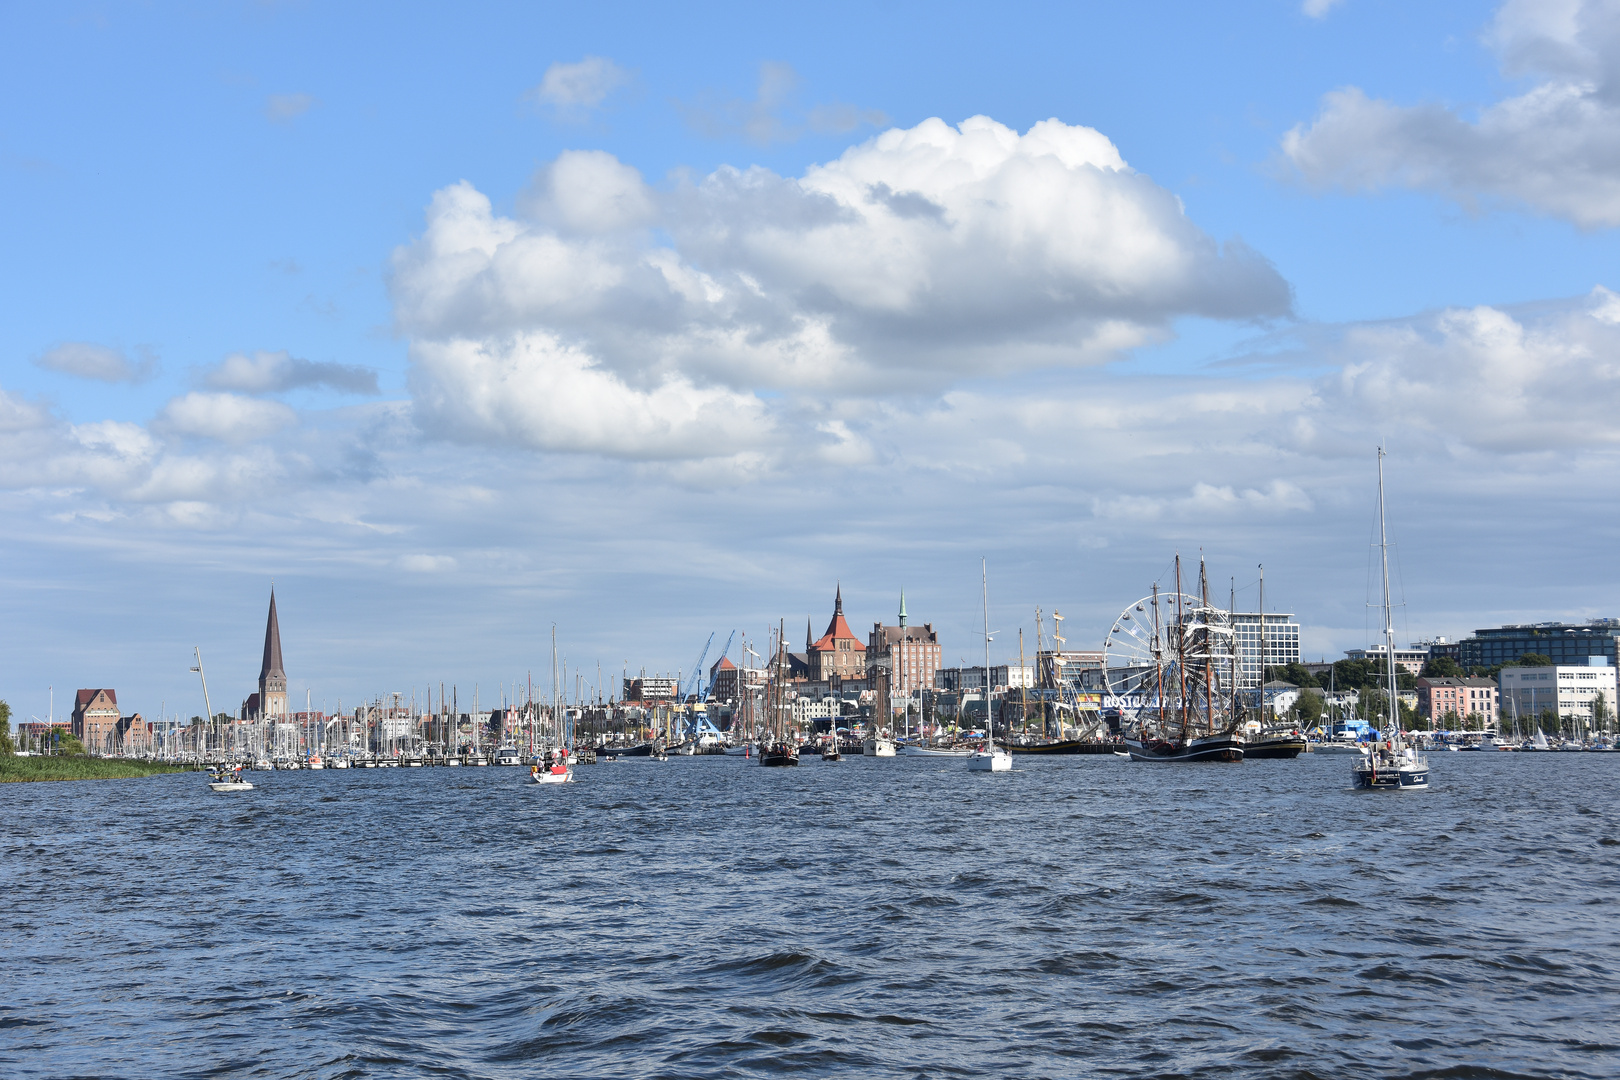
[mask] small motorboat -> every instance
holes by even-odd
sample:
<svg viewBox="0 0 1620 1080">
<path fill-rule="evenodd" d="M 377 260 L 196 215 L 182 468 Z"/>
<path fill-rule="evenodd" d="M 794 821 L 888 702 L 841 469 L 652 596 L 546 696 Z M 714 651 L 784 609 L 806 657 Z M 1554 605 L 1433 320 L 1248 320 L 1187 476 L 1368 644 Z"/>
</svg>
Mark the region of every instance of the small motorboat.
<svg viewBox="0 0 1620 1080">
<path fill-rule="evenodd" d="M 244 781 L 241 777 L 241 766 L 229 770 L 222 766 L 211 770 L 209 786 L 212 791 L 219 792 L 232 792 L 253 790 L 254 786 L 251 782 Z"/>
</svg>

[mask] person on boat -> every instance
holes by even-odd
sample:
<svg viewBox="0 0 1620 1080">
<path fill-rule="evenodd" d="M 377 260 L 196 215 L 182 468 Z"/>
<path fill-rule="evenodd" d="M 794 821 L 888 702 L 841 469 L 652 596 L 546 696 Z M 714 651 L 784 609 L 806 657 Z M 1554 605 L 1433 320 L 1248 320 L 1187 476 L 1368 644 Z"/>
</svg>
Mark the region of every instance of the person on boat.
<svg viewBox="0 0 1620 1080">
<path fill-rule="evenodd" d="M 531 778 L 537 778 L 539 774 L 539 765 L 531 765 Z"/>
</svg>

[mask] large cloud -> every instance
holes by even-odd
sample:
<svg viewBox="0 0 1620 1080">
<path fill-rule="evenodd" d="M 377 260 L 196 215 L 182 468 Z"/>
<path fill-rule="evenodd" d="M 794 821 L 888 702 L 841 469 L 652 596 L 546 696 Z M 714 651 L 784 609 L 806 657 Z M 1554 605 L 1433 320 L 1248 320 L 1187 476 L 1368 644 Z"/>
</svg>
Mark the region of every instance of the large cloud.
<svg viewBox="0 0 1620 1080">
<path fill-rule="evenodd" d="M 1407 106 L 1370 98 L 1355 86 L 1329 93 L 1313 123 L 1295 127 L 1283 138 L 1282 151 L 1309 184 L 1358 191 L 1400 186 L 1437 191 L 1471 208 L 1483 200 L 1509 200 L 1593 229 L 1620 225 L 1620 5 L 1608 0 L 1511 0 L 1499 10 L 1489 36 L 1509 74 L 1530 74 L 1540 79 L 1528 92 L 1485 107 L 1473 120 L 1440 103 Z"/>
<path fill-rule="evenodd" d="M 435 194 L 421 238 L 396 252 L 392 288 L 399 325 L 413 340 L 413 384 L 430 428 L 471 438 L 481 415 L 488 438 L 516 434 L 491 408 L 456 406 L 456 395 L 486 387 L 492 357 L 504 357 L 510 410 L 541 416 L 559 407 L 547 394 L 589 387 L 570 407 L 576 420 L 606 431 L 619 406 L 649 422 L 627 424 L 619 453 L 660 456 L 693 452 L 680 423 L 708 424 L 705 409 L 753 417 L 755 392 L 831 395 L 938 391 L 964 376 L 1096 363 L 1163 335 L 1180 315 L 1256 320 L 1289 312 L 1289 288 L 1264 260 L 1235 240 L 1221 247 L 1188 221 L 1175 197 L 1129 169 L 1108 139 L 1091 129 L 1046 120 L 1022 134 L 980 116 L 953 128 L 938 120 L 887 132 L 796 178 L 729 167 L 661 193 L 647 186 L 636 171 L 602 152 L 568 152 L 540 172 L 514 218 L 495 215 L 487 198 L 464 182 Z M 530 443 L 557 447 L 570 436 L 538 437 L 530 423 Z M 552 374 L 524 380 L 517 373 L 542 366 Z M 555 377 L 562 356 L 573 375 L 560 384 Z"/>
</svg>

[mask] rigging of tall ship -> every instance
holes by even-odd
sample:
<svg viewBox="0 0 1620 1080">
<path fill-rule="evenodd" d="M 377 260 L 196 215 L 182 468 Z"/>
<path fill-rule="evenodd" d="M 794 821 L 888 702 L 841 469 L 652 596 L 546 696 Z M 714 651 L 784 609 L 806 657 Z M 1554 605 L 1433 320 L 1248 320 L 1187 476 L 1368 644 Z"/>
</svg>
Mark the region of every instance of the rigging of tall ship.
<svg viewBox="0 0 1620 1080">
<path fill-rule="evenodd" d="M 1200 558 L 1198 594 L 1183 593 L 1180 554 L 1175 559 L 1175 592 L 1165 594 L 1155 584 L 1151 593 L 1125 609 L 1115 621 L 1104 646 L 1108 690 L 1120 707 L 1126 747 L 1132 760 L 1154 762 L 1243 761 L 1244 753 L 1234 695 L 1237 661 L 1231 613 L 1210 603 L 1207 571 Z"/>
<path fill-rule="evenodd" d="M 785 695 L 785 686 L 788 676 L 787 649 L 783 629 L 780 624 L 774 635 L 770 673 L 765 690 L 765 706 L 764 729 L 760 737 L 757 759 L 761 767 L 790 767 L 799 765 L 800 751 L 796 736 L 796 726 L 791 723 L 790 708 Z"/>
</svg>

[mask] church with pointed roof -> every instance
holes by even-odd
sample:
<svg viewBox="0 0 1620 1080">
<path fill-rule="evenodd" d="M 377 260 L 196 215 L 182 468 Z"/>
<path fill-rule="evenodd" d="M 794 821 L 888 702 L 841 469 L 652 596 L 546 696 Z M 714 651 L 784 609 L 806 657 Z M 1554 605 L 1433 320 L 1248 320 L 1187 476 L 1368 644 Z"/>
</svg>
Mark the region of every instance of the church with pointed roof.
<svg viewBox="0 0 1620 1080">
<path fill-rule="evenodd" d="M 839 679 L 858 680 L 866 678 L 866 646 L 851 630 L 843 613 L 840 583 L 835 594 L 835 609 L 826 631 L 818 640 L 807 641 L 806 656 L 809 680 L 823 683 L 836 675 Z"/>
<path fill-rule="evenodd" d="M 281 644 L 275 594 L 272 586 L 264 643 L 262 663 L 258 681 L 258 690 L 243 702 L 240 718 L 245 721 L 279 718 L 284 719 L 287 715 L 287 681 L 283 666 Z"/>
</svg>

